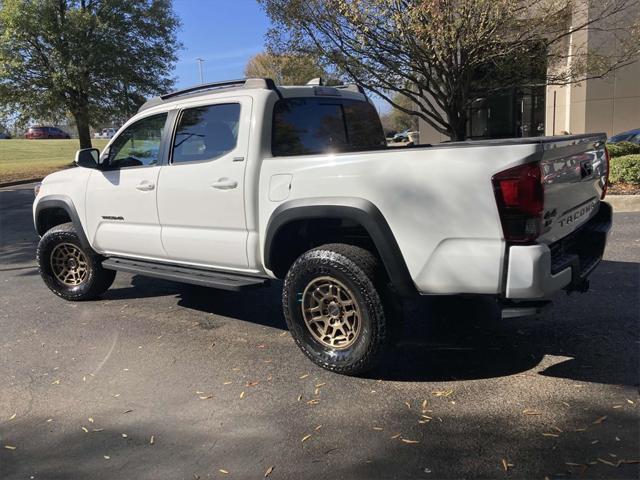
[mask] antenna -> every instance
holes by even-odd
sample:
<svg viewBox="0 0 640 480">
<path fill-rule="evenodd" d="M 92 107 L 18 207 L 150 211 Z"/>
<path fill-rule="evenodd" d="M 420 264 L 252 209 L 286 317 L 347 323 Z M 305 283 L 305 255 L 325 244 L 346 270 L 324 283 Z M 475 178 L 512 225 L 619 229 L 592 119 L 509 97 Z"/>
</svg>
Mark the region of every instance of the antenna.
<svg viewBox="0 0 640 480">
<path fill-rule="evenodd" d="M 200 84 L 204 84 L 204 80 L 202 64 L 206 61 L 202 58 L 199 57 L 195 59 L 198 63 L 200 80 Z"/>
</svg>

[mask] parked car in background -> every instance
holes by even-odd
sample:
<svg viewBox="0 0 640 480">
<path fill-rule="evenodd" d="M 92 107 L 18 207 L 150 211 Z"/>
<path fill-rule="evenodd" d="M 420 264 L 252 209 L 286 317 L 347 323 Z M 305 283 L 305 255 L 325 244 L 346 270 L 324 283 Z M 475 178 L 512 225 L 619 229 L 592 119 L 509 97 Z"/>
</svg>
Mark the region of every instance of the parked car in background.
<svg viewBox="0 0 640 480">
<path fill-rule="evenodd" d="M 631 143 L 640 144 L 640 129 L 633 129 L 613 136 L 608 139 L 608 143 L 631 142 Z"/>
<path fill-rule="evenodd" d="M 94 137 L 94 138 L 105 139 L 110 139 L 114 136 L 118 129 L 114 128 L 110 127 L 111 128 L 104 128 L 100 131 L 99 132 L 95 132 Z"/>
<path fill-rule="evenodd" d="M 0 132 L 0 139 L 11 139 L 11 135 L 5 132 Z"/>
<path fill-rule="evenodd" d="M 25 136 L 26 139 L 71 139 L 70 135 L 64 131 L 56 127 L 35 126 L 29 128 L 26 133 Z"/>
<path fill-rule="evenodd" d="M 409 128 L 405 130 L 397 133 L 393 136 L 392 141 L 395 142 L 408 142 L 409 140 Z"/>
</svg>

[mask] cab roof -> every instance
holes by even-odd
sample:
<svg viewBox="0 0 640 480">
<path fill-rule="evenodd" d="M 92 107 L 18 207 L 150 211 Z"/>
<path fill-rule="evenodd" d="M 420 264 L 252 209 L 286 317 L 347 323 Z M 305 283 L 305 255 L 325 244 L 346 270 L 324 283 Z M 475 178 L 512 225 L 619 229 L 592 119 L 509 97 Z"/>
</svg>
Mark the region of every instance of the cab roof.
<svg viewBox="0 0 640 480">
<path fill-rule="evenodd" d="M 341 95 L 340 91 L 346 91 L 358 94 L 353 96 L 367 101 L 363 87 L 353 84 L 330 86 L 323 86 L 320 81 L 301 86 L 277 86 L 271 78 L 246 78 L 244 79 L 232 80 L 203 84 L 176 91 L 150 99 L 139 108 L 138 113 L 156 106 L 175 102 L 181 100 L 190 99 L 215 93 L 224 93 L 235 90 L 261 89 L 274 91 L 281 98 L 295 96 L 307 96 L 311 94 L 321 96 Z"/>
</svg>

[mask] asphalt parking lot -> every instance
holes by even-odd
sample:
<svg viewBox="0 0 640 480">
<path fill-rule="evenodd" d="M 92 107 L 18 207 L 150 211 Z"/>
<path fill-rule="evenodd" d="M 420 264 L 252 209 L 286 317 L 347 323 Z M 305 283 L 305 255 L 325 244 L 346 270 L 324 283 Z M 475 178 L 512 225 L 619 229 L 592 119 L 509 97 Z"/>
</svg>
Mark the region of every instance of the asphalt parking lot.
<svg viewBox="0 0 640 480">
<path fill-rule="evenodd" d="M 280 286 L 239 294 L 205 289 L 119 273 L 114 285 L 99 302 L 68 303 L 52 295 L 40 280 L 34 261 L 36 238 L 31 221 L 32 189 L 27 186 L 0 189 L 0 479 L 141 479 L 270 478 L 276 479 L 469 478 L 638 478 L 640 474 L 639 369 L 640 213 L 618 213 L 605 260 L 593 275 L 589 294 L 557 295 L 554 307 L 537 319 L 497 320 L 490 305 L 458 300 L 426 299 L 406 304 L 406 334 L 384 365 L 367 378 L 340 377 L 315 367 L 299 351 L 288 334 L 280 309 Z"/>
</svg>

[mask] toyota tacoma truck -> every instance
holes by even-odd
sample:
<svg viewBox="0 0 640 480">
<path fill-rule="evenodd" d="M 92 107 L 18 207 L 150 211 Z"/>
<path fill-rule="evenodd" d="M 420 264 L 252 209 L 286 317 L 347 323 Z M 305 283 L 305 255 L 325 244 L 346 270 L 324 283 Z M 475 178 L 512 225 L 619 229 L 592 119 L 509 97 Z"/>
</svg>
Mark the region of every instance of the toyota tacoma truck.
<svg viewBox="0 0 640 480">
<path fill-rule="evenodd" d="M 388 149 L 376 110 L 359 86 L 277 86 L 269 79 L 255 78 L 197 86 L 151 99 L 114 136 L 102 152 L 87 148 L 76 153 L 77 167 L 51 174 L 38 186 L 32 214 L 40 239 L 36 255 L 44 283 L 57 295 L 71 302 L 95 298 L 110 287 L 117 271 L 230 290 L 252 289 L 282 278 L 284 315 L 293 340 L 312 361 L 329 370 L 354 376 L 372 368 L 397 334 L 403 297 L 418 295 L 474 295 L 495 298 L 506 318 L 534 313 L 557 291 L 587 291 L 589 275 L 602 258 L 612 221 L 612 208 L 604 201 L 610 164 L 603 134 L 471 141 Z"/>
</svg>

